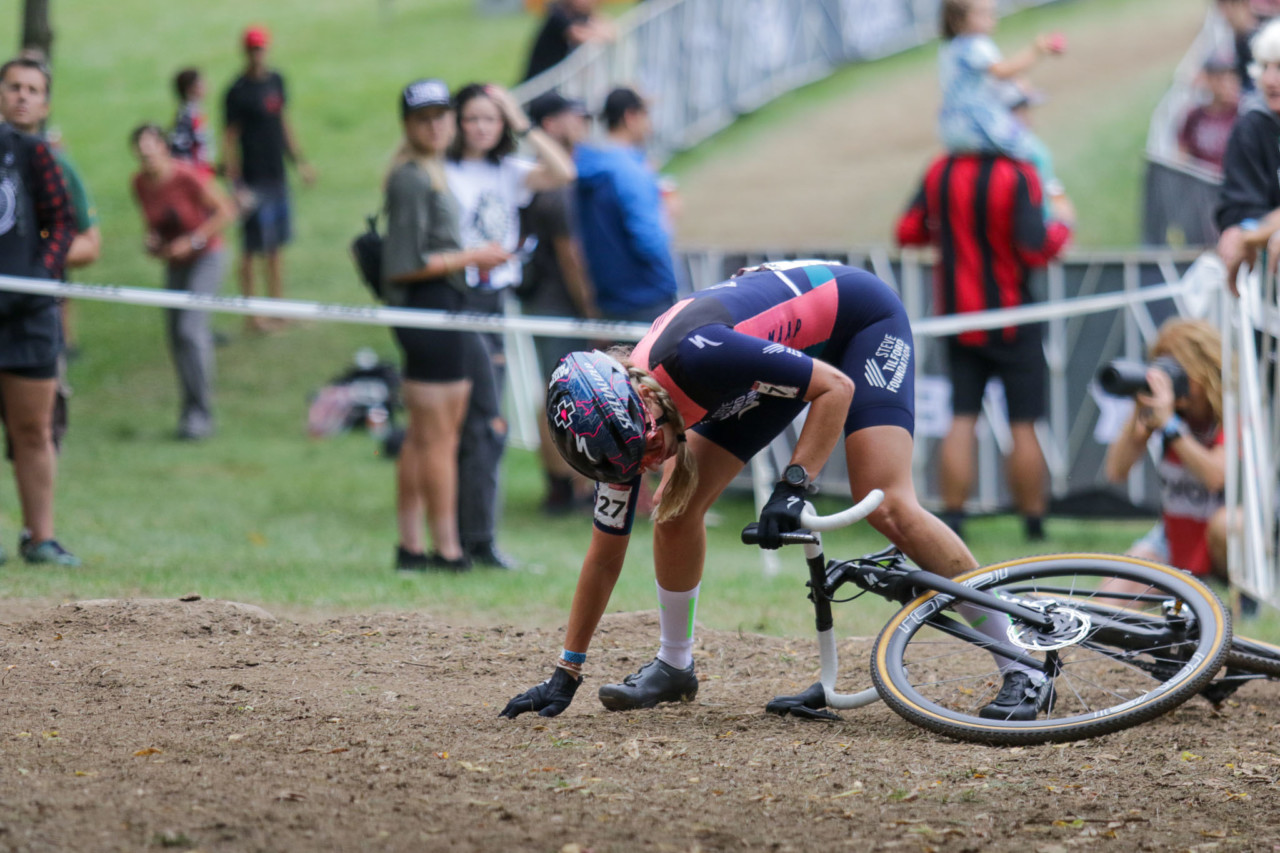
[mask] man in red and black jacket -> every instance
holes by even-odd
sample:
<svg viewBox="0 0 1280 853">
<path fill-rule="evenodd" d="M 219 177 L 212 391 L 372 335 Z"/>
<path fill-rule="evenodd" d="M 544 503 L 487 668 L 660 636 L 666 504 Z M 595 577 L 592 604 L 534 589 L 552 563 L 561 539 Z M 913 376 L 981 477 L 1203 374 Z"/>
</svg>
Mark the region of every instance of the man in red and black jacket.
<svg viewBox="0 0 1280 853">
<path fill-rule="evenodd" d="M 80 562 L 54 539 L 53 499 L 56 464 L 52 434 L 52 413 L 57 384 L 57 363 L 62 344 L 60 313 L 55 297 L 0 291 L 0 392 L 5 404 L 6 428 L 13 447 L 13 464 L 22 512 L 24 528 L 18 546 L 27 562 L 75 566 Z M 0 124 L 0 274 L 60 280 L 68 251 L 75 235 L 74 214 L 61 172 L 47 145 L 41 139 L 21 133 L 8 124 Z M 8 63 L 0 73 L 0 86 L 11 87 L 22 84 Z"/>
<path fill-rule="evenodd" d="M 930 165 L 918 194 L 897 224 L 896 237 L 900 246 L 933 244 L 938 252 L 935 267 L 935 304 L 940 315 L 1016 307 L 1029 301 L 1030 269 L 1044 266 L 1061 252 L 1070 237 L 1074 211 L 1065 196 L 1055 196 L 1046 222 L 1040 181 L 1032 164 L 990 154 L 942 155 Z M 1046 369 L 1039 324 L 966 332 L 947 339 L 952 392 L 953 421 L 941 450 L 941 488 L 944 505 L 943 517 L 959 534 L 966 502 L 975 478 L 974 433 L 985 387 L 990 377 L 998 376 L 1004 385 L 1013 442 L 1008 468 L 1015 505 L 1023 515 L 1029 539 L 1044 538 L 1045 482 L 1043 458 L 1033 423 L 1044 414 Z"/>
</svg>

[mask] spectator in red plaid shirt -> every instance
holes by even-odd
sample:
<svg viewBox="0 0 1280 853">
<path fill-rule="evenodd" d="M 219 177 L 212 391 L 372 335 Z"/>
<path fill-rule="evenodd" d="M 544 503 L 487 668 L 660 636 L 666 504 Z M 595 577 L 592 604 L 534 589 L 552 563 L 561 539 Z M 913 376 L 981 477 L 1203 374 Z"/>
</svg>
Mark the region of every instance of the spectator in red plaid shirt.
<svg viewBox="0 0 1280 853">
<path fill-rule="evenodd" d="M 63 345 L 60 315 L 55 297 L 0 291 L 0 393 L 6 406 L 6 427 L 13 446 L 13 464 L 24 527 L 18 547 L 26 562 L 76 566 L 81 562 L 54 539 L 54 489 L 56 458 L 52 435 L 52 414 L 57 385 L 57 361 Z M 60 280 L 75 233 L 74 214 L 63 176 L 47 144 L 38 138 L 21 133 L 8 123 L 0 126 L 0 274 Z M 17 59 L 0 66 L 0 98 L 7 107 L 27 99 L 47 97 L 49 78 L 46 68 L 33 60 Z"/>
</svg>

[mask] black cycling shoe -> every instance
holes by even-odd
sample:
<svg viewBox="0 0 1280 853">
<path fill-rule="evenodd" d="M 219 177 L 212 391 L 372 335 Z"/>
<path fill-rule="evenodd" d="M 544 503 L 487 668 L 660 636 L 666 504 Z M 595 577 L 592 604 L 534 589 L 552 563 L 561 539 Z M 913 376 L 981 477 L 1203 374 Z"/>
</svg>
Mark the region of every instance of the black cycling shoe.
<svg viewBox="0 0 1280 853">
<path fill-rule="evenodd" d="M 1027 673 L 1020 671 L 1014 671 L 1005 674 L 1002 688 L 992 702 L 980 709 L 979 716 L 988 719 L 1020 721 L 1030 721 L 1035 719 L 1040 711 L 1052 711 L 1055 700 L 1055 694 L 1052 679 L 1048 679 L 1038 686 Z"/>
<path fill-rule="evenodd" d="M 625 678 L 621 684 L 606 684 L 600 688 L 598 695 L 605 708 L 612 711 L 621 711 L 651 708 L 662 702 L 687 702 L 694 699 L 698 690 L 698 683 L 692 663 L 687 669 L 677 669 L 656 658 Z"/>
</svg>

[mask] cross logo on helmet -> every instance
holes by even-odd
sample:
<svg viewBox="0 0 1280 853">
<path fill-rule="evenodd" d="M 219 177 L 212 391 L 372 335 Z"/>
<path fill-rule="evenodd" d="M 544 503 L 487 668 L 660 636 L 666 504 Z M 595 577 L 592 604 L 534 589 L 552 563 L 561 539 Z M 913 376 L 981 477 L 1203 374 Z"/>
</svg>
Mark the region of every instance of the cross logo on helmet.
<svg viewBox="0 0 1280 853">
<path fill-rule="evenodd" d="M 568 429 L 572 423 L 572 417 L 575 406 L 572 400 L 565 399 L 559 402 L 555 412 L 554 418 L 555 426 Z"/>
</svg>

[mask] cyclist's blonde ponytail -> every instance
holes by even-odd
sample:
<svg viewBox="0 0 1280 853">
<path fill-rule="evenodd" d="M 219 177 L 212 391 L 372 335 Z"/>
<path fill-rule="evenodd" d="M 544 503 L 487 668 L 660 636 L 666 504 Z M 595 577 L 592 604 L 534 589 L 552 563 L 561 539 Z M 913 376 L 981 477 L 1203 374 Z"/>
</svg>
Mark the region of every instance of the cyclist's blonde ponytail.
<svg viewBox="0 0 1280 853">
<path fill-rule="evenodd" d="M 677 436 L 675 467 L 662 492 L 661 499 L 651 515 L 655 522 L 665 522 L 683 514 L 697 486 L 698 478 L 696 463 L 688 443 L 684 439 L 685 425 L 684 420 L 665 388 L 645 370 L 632 364 L 630 360 L 631 347 L 614 347 L 608 353 L 626 367 L 630 378 L 650 391 L 658 401 L 663 412 L 674 428 Z"/>
</svg>

